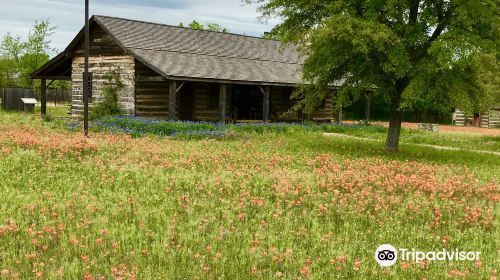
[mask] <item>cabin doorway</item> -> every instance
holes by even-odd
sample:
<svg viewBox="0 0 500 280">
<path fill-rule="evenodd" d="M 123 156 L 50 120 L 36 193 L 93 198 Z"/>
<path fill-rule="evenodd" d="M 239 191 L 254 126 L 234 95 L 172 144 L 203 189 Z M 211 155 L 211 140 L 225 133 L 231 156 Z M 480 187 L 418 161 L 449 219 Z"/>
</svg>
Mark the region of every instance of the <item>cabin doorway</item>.
<svg viewBox="0 0 500 280">
<path fill-rule="evenodd" d="M 259 88 L 255 86 L 239 85 L 234 85 L 232 88 L 232 119 L 236 121 L 258 120 L 262 120 L 263 114 L 263 95 Z"/>
<path fill-rule="evenodd" d="M 480 127 L 481 121 L 481 117 L 479 113 L 474 113 L 473 117 L 472 126 L 476 127 Z"/>
<path fill-rule="evenodd" d="M 193 111 L 194 103 L 193 89 L 190 84 L 186 83 L 183 87 L 178 94 L 180 97 L 180 120 L 193 120 L 194 116 L 194 109 Z"/>
</svg>

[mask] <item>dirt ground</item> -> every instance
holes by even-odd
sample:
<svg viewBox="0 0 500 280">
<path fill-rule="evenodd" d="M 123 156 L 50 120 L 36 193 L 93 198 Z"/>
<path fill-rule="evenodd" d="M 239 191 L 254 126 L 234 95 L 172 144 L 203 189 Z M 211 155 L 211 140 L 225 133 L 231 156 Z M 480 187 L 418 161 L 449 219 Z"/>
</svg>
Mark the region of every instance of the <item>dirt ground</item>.
<svg viewBox="0 0 500 280">
<path fill-rule="evenodd" d="M 496 136 L 500 136 L 500 129 L 479 128 L 477 127 L 464 127 L 448 125 L 439 125 L 439 131 L 449 132 L 464 133 L 472 133 L 484 135 Z M 417 123 L 413 123 L 403 122 L 402 125 L 404 128 L 413 129 L 417 129 Z M 381 125 L 385 127 L 388 127 L 388 122 L 372 122 L 372 124 L 377 125 Z M 358 122 L 350 121 L 346 121 L 346 123 L 356 123 Z"/>
</svg>

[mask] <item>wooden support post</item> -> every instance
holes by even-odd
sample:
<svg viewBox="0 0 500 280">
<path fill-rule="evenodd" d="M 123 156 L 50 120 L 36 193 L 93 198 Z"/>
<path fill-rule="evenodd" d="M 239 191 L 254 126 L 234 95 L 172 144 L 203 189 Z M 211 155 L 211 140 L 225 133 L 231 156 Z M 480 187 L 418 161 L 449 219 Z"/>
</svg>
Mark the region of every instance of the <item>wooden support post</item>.
<svg viewBox="0 0 500 280">
<path fill-rule="evenodd" d="M 263 122 L 267 122 L 269 121 L 270 103 L 270 88 L 271 87 L 268 86 L 264 87 L 262 91 L 263 91 Z"/>
<path fill-rule="evenodd" d="M 220 123 L 225 123 L 226 117 L 226 104 L 227 86 L 224 84 L 220 84 L 219 93 L 219 119 Z"/>
<path fill-rule="evenodd" d="M 40 79 L 41 85 L 41 97 L 40 95 L 41 101 L 40 99 L 41 105 L 41 114 L 42 116 L 46 115 L 46 109 L 47 97 L 46 99 L 47 89 L 46 78 L 42 78 Z"/>
<path fill-rule="evenodd" d="M 176 120 L 176 95 L 177 91 L 176 82 L 174 81 L 170 81 L 169 84 L 169 120 L 173 121 Z"/>
</svg>

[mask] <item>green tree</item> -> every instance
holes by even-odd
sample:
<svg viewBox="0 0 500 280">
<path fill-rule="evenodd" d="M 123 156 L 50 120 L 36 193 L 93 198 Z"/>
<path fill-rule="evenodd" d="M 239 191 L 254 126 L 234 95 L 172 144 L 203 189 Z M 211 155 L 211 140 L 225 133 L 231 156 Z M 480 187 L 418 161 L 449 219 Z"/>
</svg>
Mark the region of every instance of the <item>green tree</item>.
<svg viewBox="0 0 500 280">
<path fill-rule="evenodd" d="M 216 23 L 212 23 L 208 22 L 206 26 L 202 24 L 195 20 L 192 21 L 192 22 L 188 24 L 188 27 L 192 29 L 199 30 L 206 30 L 210 31 L 217 32 L 229 33 L 229 29 L 226 28 Z M 181 23 L 180 22 L 179 27 L 185 27 L 183 23 Z"/>
<path fill-rule="evenodd" d="M 5 84 L 5 86 L 17 86 L 19 78 L 21 66 L 20 62 L 24 47 L 19 36 L 15 37 L 8 33 L 3 39 L 0 45 L 0 74 L 1 78 Z"/>
<path fill-rule="evenodd" d="M 498 0 L 469 1 L 449 0 L 252 0 L 245 1 L 259 3 L 259 11 L 266 17 L 277 17 L 283 20 L 272 30 L 273 34 L 286 42 L 296 43 L 306 56 L 303 72 L 304 79 L 309 85 L 303 87 L 299 94 L 304 98 L 304 107 L 309 110 L 319 103 L 331 90 L 331 85 L 337 82 L 342 84 L 337 92 L 335 101 L 342 104 L 360 95 L 364 89 L 371 88 L 390 99 L 390 122 L 386 145 L 387 150 L 398 150 L 402 111 L 413 106 L 421 99 L 451 106 L 484 109 L 498 93 L 498 85 L 492 84 L 488 76 L 498 71 L 491 69 L 497 66 L 499 29 Z"/>
<path fill-rule="evenodd" d="M 24 42 L 20 36 L 14 36 L 9 33 L 5 35 L 0 45 L 0 79 L 4 81 L 8 86 L 17 86 L 31 88 L 35 87 L 30 77 L 32 72 L 40 67 L 49 60 L 50 55 L 56 51 L 50 46 L 51 42 L 49 39 L 55 29 L 48 21 L 37 21 L 29 33 L 27 38 Z"/>
<path fill-rule="evenodd" d="M 32 88 L 33 86 L 33 81 L 30 77 L 31 73 L 40 67 L 48 61 L 51 54 L 55 53 L 55 50 L 51 46 L 50 36 L 54 34 L 55 27 L 51 26 L 49 20 L 36 22 L 32 29 L 30 30 L 27 41 L 25 43 L 25 52 L 21 59 L 22 67 L 22 82 Z"/>
<path fill-rule="evenodd" d="M 8 64 L 7 64 L 5 60 L 1 59 L 0 60 L 0 88 L 3 88 L 8 86 L 8 82 L 6 77 L 5 74 L 6 68 Z"/>
</svg>

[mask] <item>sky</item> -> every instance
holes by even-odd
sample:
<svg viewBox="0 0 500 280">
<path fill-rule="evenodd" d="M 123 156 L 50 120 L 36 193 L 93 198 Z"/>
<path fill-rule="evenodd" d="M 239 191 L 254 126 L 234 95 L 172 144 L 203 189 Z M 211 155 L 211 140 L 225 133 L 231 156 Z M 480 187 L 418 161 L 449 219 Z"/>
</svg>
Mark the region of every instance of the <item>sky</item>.
<svg viewBox="0 0 500 280">
<path fill-rule="evenodd" d="M 271 29 L 277 20 L 270 20 L 266 22 L 261 21 L 254 5 L 242 4 L 242 0 L 90 0 L 90 14 L 113 16 L 176 25 L 181 22 L 188 23 L 195 19 L 201 23 L 214 22 L 228 28 L 231 33 L 235 33 L 258 36 Z M 60 51 L 64 49 L 84 25 L 84 0 L 0 0 L 0 36 L 2 37 L 9 32 L 14 35 L 26 37 L 30 29 L 37 20 L 48 20 L 57 28 L 51 38 L 53 47 Z"/>
</svg>

